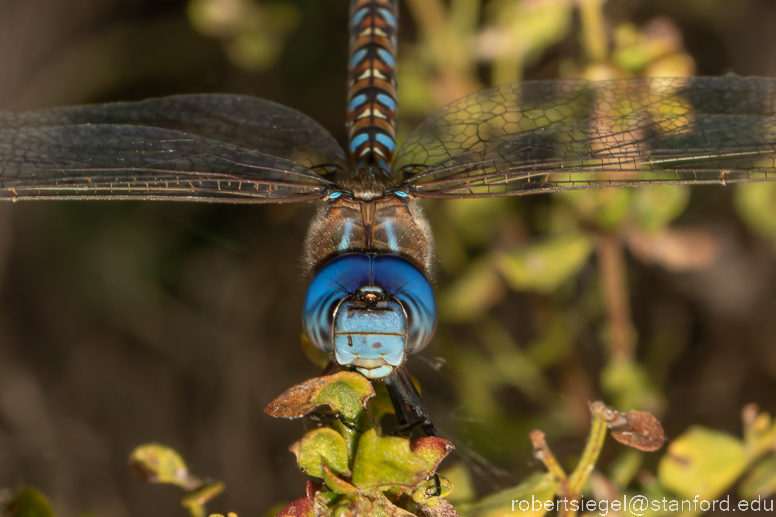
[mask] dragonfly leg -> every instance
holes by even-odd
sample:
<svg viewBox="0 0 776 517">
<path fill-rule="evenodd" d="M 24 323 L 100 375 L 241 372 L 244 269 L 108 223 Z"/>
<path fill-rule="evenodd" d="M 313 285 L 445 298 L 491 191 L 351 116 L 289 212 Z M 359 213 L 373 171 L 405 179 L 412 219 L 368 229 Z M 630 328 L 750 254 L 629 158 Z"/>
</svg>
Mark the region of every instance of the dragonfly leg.
<svg viewBox="0 0 776 517">
<path fill-rule="evenodd" d="M 395 368 L 391 374 L 383 379 L 394 407 L 402 431 L 407 431 L 419 425 L 427 436 L 437 436 L 436 430 L 416 388 L 415 387 L 405 366 L 401 365 Z"/>
<path fill-rule="evenodd" d="M 356 431 L 358 430 L 358 426 L 347 421 L 344 416 L 338 413 L 336 414 L 335 414 L 333 418 L 339 421 L 347 428 L 351 430 Z"/>
<path fill-rule="evenodd" d="M 433 475 L 433 476 L 435 483 L 435 489 L 433 494 L 428 494 L 433 497 L 437 497 L 441 496 L 442 492 L 441 483 L 439 475 L 436 471 Z"/>
</svg>

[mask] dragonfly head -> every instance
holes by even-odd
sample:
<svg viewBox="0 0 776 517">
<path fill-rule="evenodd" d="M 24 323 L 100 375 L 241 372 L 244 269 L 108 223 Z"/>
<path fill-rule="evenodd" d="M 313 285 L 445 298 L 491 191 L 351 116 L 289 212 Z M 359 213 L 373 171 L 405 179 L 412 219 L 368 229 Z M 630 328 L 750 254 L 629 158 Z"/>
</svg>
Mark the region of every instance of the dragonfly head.
<svg viewBox="0 0 776 517">
<path fill-rule="evenodd" d="M 341 301 L 337 309 L 334 318 L 333 330 L 334 358 L 338 364 L 352 366 L 369 378 L 381 378 L 389 374 L 393 368 L 402 364 L 406 342 L 407 328 L 407 318 L 400 303 L 378 286 L 366 285 Z"/>
<path fill-rule="evenodd" d="M 436 306 L 432 289 L 422 272 L 404 258 L 394 255 L 374 255 L 359 253 L 350 253 L 333 259 L 321 269 L 310 284 L 304 301 L 303 322 L 305 331 L 311 343 L 318 349 L 331 354 L 336 363 L 356 369 L 370 379 L 382 379 L 404 362 L 406 354 L 420 350 L 429 342 L 436 326 Z"/>
</svg>

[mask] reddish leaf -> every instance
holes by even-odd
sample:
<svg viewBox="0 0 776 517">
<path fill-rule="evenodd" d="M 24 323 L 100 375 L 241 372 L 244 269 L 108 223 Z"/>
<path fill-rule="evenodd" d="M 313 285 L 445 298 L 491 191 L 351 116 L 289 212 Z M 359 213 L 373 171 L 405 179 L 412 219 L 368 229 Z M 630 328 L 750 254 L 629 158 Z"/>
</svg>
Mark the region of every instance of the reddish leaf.
<svg viewBox="0 0 776 517">
<path fill-rule="evenodd" d="M 430 467 L 426 474 L 431 474 L 435 472 L 443 459 L 455 448 L 452 443 L 439 437 L 424 437 L 414 440 L 411 444 L 411 450 L 422 457 L 430 463 Z"/>
<path fill-rule="evenodd" d="M 354 372 L 347 372 L 343 371 L 332 375 L 314 378 L 293 387 L 287 390 L 268 405 L 264 410 L 269 416 L 287 418 L 299 418 L 313 411 L 323 405 L 327 405 L 334 411 L 348 418 L 355 418 L 358 413 L 364 409 L 367 400 L 374 396 L 375 392 L 371 384 L 364 376 Z"/>
<path fill-rule="evenodd" d="M 309 496 L 305 496 L 291 503 L 278 513 L 275 517 L 314 517 L 314 512 L 313 508 L 314 502 L 314 498 Z"/>
</svg>

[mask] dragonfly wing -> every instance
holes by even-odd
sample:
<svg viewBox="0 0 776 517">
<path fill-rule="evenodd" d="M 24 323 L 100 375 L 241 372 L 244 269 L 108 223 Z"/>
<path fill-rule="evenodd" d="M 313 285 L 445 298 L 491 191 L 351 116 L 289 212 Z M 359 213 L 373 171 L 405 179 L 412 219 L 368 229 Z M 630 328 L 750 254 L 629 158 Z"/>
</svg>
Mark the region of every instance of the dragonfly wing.
<svg viewBox="0 0 776 517">
<path fill-rule="evenodd" d="M 242 202 L 278 202 L 318 198 L 335 185 L 328 180 L 332 172 L 345 169 L 345 154 L 332 136 L 313 120 L 294 110 L 266 100 L 230 94 L 177 95 L 143 101 L 69 107 L 17 113 L 0 112 L 0 196 L 19 198 L 34 197 L 111 198 L 130 197 Z"/>
<path fill-rule="evenodd" d="M 136 102 L 121 102 L 58 108 L 18 113 L 10 112 L 0 113 L 0 129 L 92 124 L 137 125 L 169 129 L 192 134 L 279 157 L 310 168 L 323 167 L 346 167 L 345 154 L 334 138 L 314 120 L 295 110 L 273 102 L 249 96 L 229 94 L 192 94 L 150 99 Z"/>
<path fill-rule="evenodd" d="M 448 105 L 420 126 L 407 140 L 398 153 L 393 169 L 406 172 L 403 184 L 422 197 L 474 197 L 523 194 L 532 192 L 669 183 L 717 183 L 776 179 L 776 79 L 728 77 L 713 78 L 660 78 L 590 82 L 578 80 L 516 83 L 480 92 Z"/>
<path fill-rule="evenodd" d="M 306 167 L 283 158 L 189 133 L 157 127 L 108 124 L 80 124 L 39 127 L 32 125 L 0 128 L 0 198 L 23 199 L 60 198 L 119 198 L 164 199 L 255 203 L 310 200 L 322 198 L 333 185 Z"/>
</svg>

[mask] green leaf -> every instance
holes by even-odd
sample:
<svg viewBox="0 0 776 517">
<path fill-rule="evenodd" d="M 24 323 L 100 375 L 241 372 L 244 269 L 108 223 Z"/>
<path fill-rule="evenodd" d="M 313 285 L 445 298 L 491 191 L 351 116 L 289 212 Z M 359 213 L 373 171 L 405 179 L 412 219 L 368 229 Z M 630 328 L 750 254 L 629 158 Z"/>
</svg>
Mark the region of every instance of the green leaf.
<svg viewBox="0 0 776 517">
<path fill-rule="evenodd" d="M 776 243 L 776 184 L 769 182 L 759 182 L 748 184 L 743 184 L 737 187 L 734 194 L 735 208 L 740 216 L 752 231 Z"/>
<path fill-rule="evenodd" d="M 334 505 L 329 508 L 326 514 L 335 517 L 341 517 L 364 516 L 372 517 L 385 516 L 385 513 L 378 512 L 373 500 L 361 494 L 352 495 L 340 498 Z"/>
<path fill-rule="evenodd" d="M 353 372 L 339 372 L 342 374 L 348 374 L 346 380 L 331 383 L 321 391 L 316 400 L 317 405 L 327 404 L 334 412 L 344 416 L 349 422 L 355 422 L 359 417 L 363 415 L 367 400 L 375 395 L 374 389 L 370 381 L 360 374 Z"/>
<path fill-rule="evenodd" d="M 620 454 L 611 464 L 609 468 L 609 478 L 614 485 L 622 489 L 626 488 L 637 474 L 643 463 L 644 455 L 641 451 L 629 448 L 623 450 Z"/>
<path fill-rule="evenodd" d="M 457 232 L 463 239 L 468 246 L 473 247 L 481 246 L 487 243 L 499 229 L 498 225 L 492 223 L 496 221 L 503 221 L 508 214 L 508 211 L 513 204 L 507 197 L 496 198 L 470 199 L 452 200 L 444 204 L 445 219 Z"/>
<path fill-rule="evenodd" d="M 492 27 L 492 33 L 489 37 L 495 40 L 494 47 L 499 50 L 495 51 L 491 84 L 501 84 L 514 82 L 521 79 L 520 72 L 526 66 L 527 62 L 536 58 L 548 47 L 556 43 L 568 34 L 568 29 L 573 19 L 572 5 L 567 2 L 485 2 L 487 26 Z M 550 124 L 553 119 L 556 111 L 550 108 L 542 112 L 541 116 L 536 113 L 525 113 L 520 126 L 527 130 L 531 122 L 537 127 Z"/>
<path fill-rule="evenodd" d="M 387 414 L 394 414 L 395 412 L 389 393 L 385 384 L 381 382 L 373 385 L 376 395 L 367 402 L 368 413 L 376 422 L 380 422 L 383 416 Z"/>
<path fill-rule="evenodd" d="M 401 102 L 402 110 L 405 116 L 426 116 L 430 114 L 429 106 L 434 106 L 435 101 L 429 87 L 432 83 L 433 73 L 429 68 L 427 64 L 411 53 L 400 55 L 398 70 L 398 82 L 402 85 Z M 397 148 L 399 148 L 410 132 L 406 123 L 401 122 L 399 128 L 399 133 L 397 137 Z"/>
<path fill-rule="evenodd" d="M 268 405 L 264 411 L 271 416 L 281 418 L 299 418 L 324 405 L 328 405 L 334 412 L 341 415 L 351 422 L 357 422 L 364 414 L 364 408 L 367 400 L 375 395 L 371 382 L 358 373 L 343 371 L 331 375 L 314 378 L 293 387 L 287 390 Z"/>
<path fill-rule="evenodd" d="M 54 513 L 48 499 L 38 490 L 31 486 L 21 486 L 13 491 L 8 500 L 1 501 L 0 514 L 5 517 L 54 517 Z"/>
<path fill-rule="evenodd" d="M 358 489 L 346 481 L 340 478 L 331 471 L 327 466 L 325 462 L 321 463 L 322 471 L 322 478 L 327 488 L 330 489 L 331 493 L 338 494 L 352 494 L 357 493 Z"/>
<path fill-rule="evenodd" d="M 641 364 L 630 360 L 612 360 L 607 363 L 601 373 L 601 385 L 603 390 L 612 401 L 615 408 L 623 411 L 635 408 L 641 410 L 657 413 L 661 412 L 664 406 L 664 400 L 659 390 L 651 380 Z"/>
<path fill-rule="evenodd" d="M 740 494 L 743 499 L 751 500 L 760 497 L 769 497 L 776 492 L 776 457 L 768 456 L 746 475 L 740 485 Z"/>
<path fill-rule="evenodd" d="M 689 198 L 689 189 L 680 185 L 662 185 L 636 189 L 633 195 L 632 208 L 636 224 L 642 229 L 649 232 L 656 232 L 680 215 L 687 205 Z"/>
<path fill-rule="evenodd" d="M 208 483 L 191 492 L 182 498 L 182 505 L 187 508 L 198 506 L 204 506 L 209 501 L 223 492 L 225 487 L 224 483 L 220 481 L 215 481 L 217 482 Z"/>
<path fill-rule="evenodd" d="M 453 489 L 452 483 L 447 479 L 442 476 L 436 476 L 427 479 L 412 491 L 411 496 L 415 503 L 429 507 L 437 507 L 441 498 L 445 498 L 450 494 Z"/>
<path fill-rule="evenodd" d="M 186 490 L 192 490 L 199 484 L 199 480 L 190 475 L 184 461 L 176 451 L 164 445 L 155 443 L 141 445 L 134 449 L 130 455 L 129 464 L 131 471 L 139 477 L 153 483 L 167 483 L 176 485 Z"/>
<path fill-rule="evenodd" d="M 339 493 L 332 491 L 319 491 L 314 493 L 315 498 L 323 507 L 327 508 L 335 503 L 339 499 L 340 495 Z M 312 482 L 308 481 L 308 486 Z"/>
<path fill-rule="evenodd" d="M 478 333 L 484 346 L 490 353 L 488 369 L 493 373 L 488 374 L 492 380 L 513 385 L 528 399 L 538 402 L 547 402 L 546 394 L 552 392 L 552 387 L 536 363 L 522 349 L 513 339 L 508 329 L 494 320 L 488 320 L 479 326 Z"/>
<path fill-rule="evenodd" d="M 297 9 L 286 3 L 263 4 L 247 0 L 237 0 L 230 3 L 228 9 L 224 9 L 216 2 L 201 0 L 191 0 L 188 7 L 189 19 L 196 30 L 207 36 L 221 39 L 225 47 L 227 55 L 234 64 L 249 71 L 261 71 L 274 64 L 283 48 L 287 33 L 297 26 L 300 17 Z"/>
<path fill-rule="evenodd" d="M 565 234 L 540 243 L 526 246 L 515 251 L 498 253 L 495 257 L 495 263 L 496 267 L 511 288 L 517 290 L 532 290 L 542 292 L 551 292 L 576 274 L 588 262 L 592 247 L 592 241 L 589 236 L 582 234 Z"/>
<path fill-rule="evenodd" d="M 728 434 L 701 427 L 692 427 L 669 445 L 666 455 L 661 459 L 658 469 L 658 476 L 661 484 L 678 495 L 689 498 L 697 495 L 702 499 L 713 499 L 727 489 L 740 476 L 747 464 L 747 459 L 742 441 Z"/>
<path fill-rule="evenodd" d="M 403 486 L 414 487 L 422 481 L 429 467 L 429 462 L 419 455 L 411 451 L 409 439 L 398 437 L 379 437 L 373 428 L 363 434 L 359 442 L 354 464 L 352 481 L 355 486 L 363 490 L 377 489 L 382 487 Z"/>
<path fill-rule="evenodd" d="M 569 351 L 573 348 L 575 337 L 574 331 L 570 328 L 568 319 L 561 315 L 555 314 L 542 331 L 529 346 L 525 352 L 527 360 L 532 361 L 537 369 L 544 370 L 562 361 L 566 358 Z"/>
<path fill-rule="evenodd" d="M 630 213 L 632 197 L 636 189 L 601 189 L 603 190 L 573 191 L 565 192 L 557 194 L 558 197 L 568 202 L 574 207 L 581 218 L 594 224 L 603 229 L 614 229 L 622 225 L 627 219 Z"/>
<path fill-rule="evenodd" d="M 631 23 L 622 23 L 615 28 L 614 36 L 616 49 L 612 52 L 612 57 L 616 65 L 635 75 L 649 64 L 654 59 L 649 46 L 644 44 L 638 30 L 637 26 Z"/>
<path fill-rule="evenodd" d="M 440 315 L 442 319 L 459 322 L 478 320 L 484 313 L 503 299 L 506 293 L 503 281 L 491 262 L 485 258 L 475 261 L 449 286 L 439 295 L 438 300 Z"/>
<path fill-rule="evenodd" d="M 320 428 L 307 432 L 301 439 L 290 446 L 290 450 L 296 455 L 298 465 L 302 471 L 314 477 L 323 478 L 322 464 L 326 465 L 335 475 L 345 475 L 349 474 L 347 447 L 345 440 L 338 432 L 330 428 Z"/>
<path fill-rule="evenodd" d="M 461 504 L 456 507 L 460 517 L 542 517 L 546 512 L 543 503 L 548 500 L 553 500 L 555 496 L 549 474 L 537 474 L 531 476 L 519 485 L 496 493 L 484 498 L 478 502 L 469 504 Z M 542 502 L 541 506 L 536 502 Z"/>
</svg>

